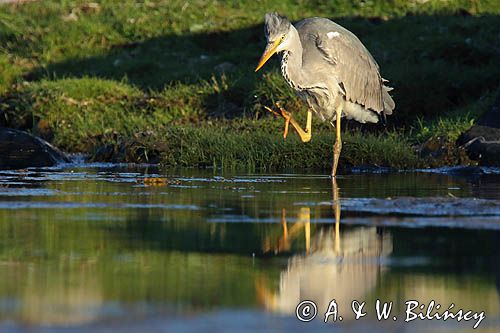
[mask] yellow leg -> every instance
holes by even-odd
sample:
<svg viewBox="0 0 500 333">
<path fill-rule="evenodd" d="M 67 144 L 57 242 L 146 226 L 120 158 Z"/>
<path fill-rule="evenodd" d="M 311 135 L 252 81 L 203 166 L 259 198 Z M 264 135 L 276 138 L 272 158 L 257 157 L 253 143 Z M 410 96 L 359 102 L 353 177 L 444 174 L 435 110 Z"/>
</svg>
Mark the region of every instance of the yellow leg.
<svg viewBox="0 0 500 333">
<path fill-rule="evenodd" d="M 335 177 L 339 159 L 342 147 L 341 134 L 341 122 L 342 106 L 339 106 L 336 110 L 336 141 L 334 147 L 334 159 L 332 169 L 332 174 L 331 172 L 332 177 Z"/>
<path fill-rule="evenodd" d="M 307 116 L 306 127 L 304 131 L 301 127 L 289 112 L 280 107 L 279 108 L 282 115 L 285 119 L 286 124 L 285 122 L 286 130 L 289 122 L 292 126 L 293 126 L 300 138 L 303 143 L 308 142 L 311 140 L 312 134 L 312 110 L 309 109 L 308 112 Z M 286 135 L 284 135 L 284 138 L 286 138 Z"/>
<path fill-rule="evenodd" d="M 281 223 L 283 230 L 283 236 L 278 239 L 278 244 L 273 248 L 268 239 L 266 239 L 263 249 L 265 253 L 266 252 L 274 249 L 275 253 L 279 253 L 285 251 L 289 251 L 291 245 L 291 241 L 300 233 L 303 226 L 304 228 L 305 236 L 306 252 L 309 252 L 310 246 L 310 207 L 302 207 L 299 211 L 296 222 L 292 225 L 290 229 L 288 228 L 286 218 L 286 209 L 282 207 L 281 218 Z"/>
<path fill-rule="evenodd" d="M 282 208 L 282 212 L 281 221 L 283 229 L 283 239 L 284 243 L 288 243 L 288 231 L 286 219 L 286 209 L 284 208 Z"/>
<path fill-rule="evenodd" d="M 340 240 L 340 216 L 341 210 L 340 212 L 339 190 L 335 178 L 332 179 L 333 202 L 335 217 L 335 236 L 334 241 L 335 253 L 339 254 L 340 252 L 341 247 Z"/>
<path fill-rule="evenodd" d="M 305 239 L 306 253 L 309 253 L 310 251 L 310 221 L 308 221 L 305 225 Z"/>
<path fill-rule="evenodd" d="M 305 240 L 306 253 L 309 253 L 310 249 L 310 208 L 308 207 L 301 207 L 299 213 L 297 217 L 297 223 L 304 224 Z"/>
<path fill-rule="evenodd" d="M 255 278 L 255 287 L 257 299 L 259 303 L 274 310 L 277 309 L 278 304 L 277 301 L 278 301 L 277 297 L 268 286 L 268 281 L 266 277 L 262 275 Z"/>
<path fill-rule="evenodd" d="M 309 133 L 310 138 L 312 135 L 312 110 L 310 109 L 308 109 L 307 114 L 306 127 L 305 132 L 308 133 Z"/>
<path fill-rule="evenodd" d="M 279 114 L 268 107 L 264 106 L 266 110 L 276 115 L 282 116 L 285 120 L 285 126 L 283 136 L 285 138 L 287 137 L 288 133 L 289 124 L 291 124 L 297 132 L 302 142 L 308 142 L 311 140 L 312 132 L 312 110 L 308 110 L 306 125 L 306 127 L 304 131 L 290 113 L 285 110 L 277 103 L 276 104 L 281 113 Z"/>
</svg>

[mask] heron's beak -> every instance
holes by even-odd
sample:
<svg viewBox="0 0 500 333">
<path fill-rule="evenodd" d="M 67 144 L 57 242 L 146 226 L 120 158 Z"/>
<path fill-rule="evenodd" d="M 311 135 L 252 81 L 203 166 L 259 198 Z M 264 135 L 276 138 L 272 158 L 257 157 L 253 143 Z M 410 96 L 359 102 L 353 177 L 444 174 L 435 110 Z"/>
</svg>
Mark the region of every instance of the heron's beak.
<svg viewBox="0 0 500 333">
<path fill-rule="evenodd" d="M 261 57 L 257 67 L 256 66 L 255 72 L 257 72 L 268 60 L 276 51 L 277 48 L 280 43 L 280 41 L 282 40 L 278 39 L 272 43 L 267 44 L 267 45 L 262 56 Z"/>
</svg>

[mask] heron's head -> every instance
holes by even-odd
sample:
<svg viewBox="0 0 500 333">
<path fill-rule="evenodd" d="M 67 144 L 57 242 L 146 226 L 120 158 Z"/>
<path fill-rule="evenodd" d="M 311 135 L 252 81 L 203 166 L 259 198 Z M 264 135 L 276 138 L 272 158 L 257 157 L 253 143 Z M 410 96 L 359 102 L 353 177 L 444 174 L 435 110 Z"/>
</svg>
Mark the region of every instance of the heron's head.
<svg viewBox="0 0 500 333">
<path fill-rule="evenodd" d="M 289 20 L 285 17 L 281 16 L 275 12 L 273 13 L 267 13 L 265 16 L 265 26 L 264 30 L 267 42 L 267 45 L 257 67 L 255 71 L 258 71 L 267 61 L 274 53 L 280 52 L 287 49 L 287 45 L 289 41 L 289 33 L 291 29 L 291 24 Z"/>
</svg>

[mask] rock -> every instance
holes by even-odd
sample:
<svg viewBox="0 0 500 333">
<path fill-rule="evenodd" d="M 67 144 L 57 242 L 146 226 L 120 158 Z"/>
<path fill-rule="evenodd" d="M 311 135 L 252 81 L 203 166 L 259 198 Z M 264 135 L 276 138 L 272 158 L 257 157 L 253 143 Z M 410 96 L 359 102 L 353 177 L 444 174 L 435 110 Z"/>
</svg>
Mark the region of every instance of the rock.
<svg viewBox="0 0 500 333">
<path fill-rule="evenodd" d="M 492 142 L 487 142 L 483 140 L 478 140 L 469 146 L 469 150 L 479 157 L 477 159 L 481 162 L 478 164 L 485 166 L 493 166 L 500 167 L 500 141 Z"/>
<path fill-rule="evenodd" d="M 457 145 L 465 147 L 470 158 L 474 160 L 478 160 L 480 165 L 487 166 L 500 166 L 500 93 L 499 93 L 491 110 L 481 117 L 475 125 L 461 135 L 457 141 Z"/>
<path fill-rule="evenodd" d="M 500 166 L 500 129 L 484 126 L 476 125 L 461 135 L 457 142 L 460 145 L 466 148 L 467 153 L 470 159 L 479 161 L 479 164 L 485 166 Z"/>
<path fill-rule="evenodd" d="M 474 139 L 480 139 L 486 142 L 496 141 L 500 140 L 500 129 L 492 127 L 487 126 L 474 125 L 470 129 L 463 133 L 459 139 L 460 144 L 466 144 L 470 141 Z"/>
<path fill-rule="evenodd" d="M 470 164 L 471 162 L 463 147 L 457 147 L 454 143 L 443 137 L 432 137 L 416 149 L 422 159 L 423 158 L 428 159 L 429 166 L 434 167 L 445 165 Z"/>
<path fill-rule="evenodd" d="M 0 127 L 0 169 L 21 169 L 29 167 L 44 167 L 53 166 L 59 163 L 71 161 L 66 155 L 45 141 L 39 138 L 18 130 L 2 127 Z"/>
</svg>

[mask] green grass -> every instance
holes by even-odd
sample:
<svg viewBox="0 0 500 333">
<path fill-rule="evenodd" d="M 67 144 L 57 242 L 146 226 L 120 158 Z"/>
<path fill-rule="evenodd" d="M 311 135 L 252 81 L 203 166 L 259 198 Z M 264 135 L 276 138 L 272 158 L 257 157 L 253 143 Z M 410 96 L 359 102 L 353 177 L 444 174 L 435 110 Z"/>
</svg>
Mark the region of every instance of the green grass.
<svg viewBox="0 0 500 333">
<path fill-rule="evenodd" d="M 302 145 L 296 137 L 291 137 L 285 140 L 275 133 L 269 133 L 268 129 L 260 129 L 261 121 L 234 121 L 229 123 L 197 127 L 192 125 L 168 127 L 164 131 L 152 136 L 143 136 L 119 142 L 120 147 L 128 147 L 129 154 L 125 160 L 146 162 L 159 158 L 165 166 L 241 168 L 268 170 L 312 169 L 321 170 L 331 167 L 331 158 L 322 159 L 317 156 L 332 156 L 332 149 L 335 139 L 334 134 L 324 131 L 315 136 L 311 142 Z M 353 133 L 346 133 L 343 138 L 345 149 L 341 161 L 344 167 L 365 164 L 384 166 L 388 165 L 398 168 L 407 168 L 421 166 L 407 141 L 403 141 L 394 133 L 388 135 L 372 134 L 363 134 L 357 131 Z M 392 147 L 390 152 L 386 147 Z"/>
<path fill-rule="evenodd" d="M 89 153 L 92 157 L 124 161 L 160 161 L 165 165 L 267 168 L 326 168 L 330 164 L 333 135 L 328 125 L 314 122 L 312 143 L 299 143 L 293 132 L 285 142 L 281 137 L 282 123 L 266 113 L 262 107 L 280 100 L 303 121 L 303 106 L 283 81 L 273 60 L 256 75 L 253 71 L 263 47 L 262 19 L 266 11 L 277 10 L 295 20 L 310 16 L 323 16 L 332 18 L 358 35 L 380 64 L 382 75 L 391 81 L 397 108 L 386 129 L 371 125 L 347 124 L 342 164 L 347 165 L 367 164 L 400 167 L 414 167 L 462 162 L 457 160 L 428 161 L 417 157 L 413 147 L 436 137 L 445 138 L 451 147 L 460 133 L 469 127 L 489 106 L 498 87 L 500 10 L 497 1 L 368 1 L 358 2 L 338 0 L 334 1 L 266 0 L 257 2 L 239 1 L 124 1 L 119 3 L 111 0 L 89 4 L 84 1 L 40 1 L 17 6 L 0 6 L 0 124 L 32 131 L 67 151 Z M 220 70 L 223 63 L 231 63 L 225 75 Z"/>
</svg>

